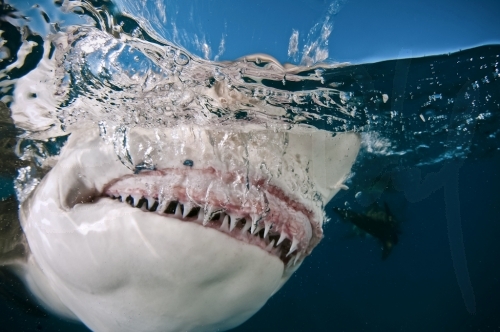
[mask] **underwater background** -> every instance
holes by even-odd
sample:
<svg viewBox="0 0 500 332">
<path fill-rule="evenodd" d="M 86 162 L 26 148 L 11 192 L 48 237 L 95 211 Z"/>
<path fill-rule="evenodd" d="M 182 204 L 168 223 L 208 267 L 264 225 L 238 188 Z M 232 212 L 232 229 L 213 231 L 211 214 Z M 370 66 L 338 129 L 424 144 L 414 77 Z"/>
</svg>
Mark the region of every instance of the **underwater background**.
<svg viewBox="0 0 500 332">
<path fill-rule="evenodd" d="M 428 1 L 412 2 L 355 0 L 331 2 L 318 1 L 255 1 L 247 5 L 228 1 L 158 2 L 117 2 L 114 11 L 127 10 L 153 31 L 200 57 L 210 60 L 231 60 L 257 52 L 270 54 L 281 62 L 309 65 L 319 62 L 351 62 L 352 66 L 327 69 L 320 74 L 326 82 L 342 82 L 351 99 L 374 107 L 347 122 L 310 118 L 307 123 L 326 130 L 358 130 L 364 134 L 364 148 L 354 168 L 348 191 L 340 192 L 326 208 L 331 221 L 325 225 L 325 238 L 284 287 L 254 316 L 234 331 L 500 331 L 500 210 L 500 147 L 499 142 L 500 120 L 500 4 L 496 1 Z M 0 329 L 7 331 L 87 331 L 84 326 L 64 321 L 45 312 L 30 301 L 18 282 L 7 275 L 1 280 L 3 296 L 0 302 Z M 359 236 L 332 211 L 333 207 L 347 207 L 363 212 L 373 202 L 386 203 L 400 223 L 399 241 L 387 259 L 382 259 L 380 244 L 376 239 Z M 26 2 L 12 1 L 12 5 L 31 18 L 32 30 L 43 35 L 43 15 L 39 14 L 41 8 L 51 15 L 54 5 L 51 1 Z M 6 199 L 14 195 L 13 178 L 4 178 L 0 183 L 1 196 Z M 318 88 L 312 83 L 289 88 L 296 91 Z M 8 137 L 8 120 L 2 119 L 2 137 Z M 262 82 L 272 88 L 277 88 L 276 82 Z M 109 2 L 93 2 L 95 8 Z M 79 20 L 61 15 L 60 20 Z M 387 95 L 388 101 L 379 101 L 381 95 Z"/>
</svg>

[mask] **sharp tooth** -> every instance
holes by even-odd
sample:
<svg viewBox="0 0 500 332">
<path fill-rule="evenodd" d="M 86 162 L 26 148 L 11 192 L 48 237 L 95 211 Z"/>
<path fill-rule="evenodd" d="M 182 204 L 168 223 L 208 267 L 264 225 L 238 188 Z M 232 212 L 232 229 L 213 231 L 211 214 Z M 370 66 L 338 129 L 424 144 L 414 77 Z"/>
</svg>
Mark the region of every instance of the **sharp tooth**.
<svg viewBox="0 0 500 332">
<path fill-rule="evenodd" d="M 293 236 L 292 244 L 289 251 L 286 256 L 288 257 L 291 254 L 296 250 L 298 246 L 298 242 L 300 242 L 294 237 Z"/>
<path fill-rule="evenodd" d="M 150 211 L 155 212 L 157 211 L 159 206 L 159 202 L 158 200 L 154 200 L 153 205 L 152 204 L 151 208 L 149 208 Z"/>
<path fill-rule="evenodd" d="M 203 222 L 204 220 L 205 214 L 203 209 L 200 209 L 196 222 Z"/>
<path fill-rule="evenodd" d="M 251 225 L 250 233 L 253 234 L 251 235 L 255 234 L 256 229 L 257 227 L 257 223 L 254 223 L 252 220 Z"/>
<path fill-rule="evenodd" d="M 257 228 L 254 233 L 257 237 L 259 233 L 264 227 L 263 225 L 259 224 Z"/>
<path fill-rule="evenodd" d="M 183 218 L 186 218 L 187 216 L 191 211 L 194 206 L 193 205 L 191 202 L 188 202 L 183 205 L 183 207 L 184 207 L 182 215 Z"/>
<path fill-rule="evenodd" d="M 280 245 L 284 240 L 288 238 L 286 234 L 283 232 L 282 231 L 279 239 L 277 243 L 277 245 Z"/>
<path fill-rule="evenodd" d="M 157 208 L 156 212 L 160 214 L 164 214 L 164 212 L 166 208 L 168 205 L 169 201 L 165 200 L 161 201 L 159 201 L 159 204 Z"/>
<path fill-rule="evenodd" d="M 265 226 L 264 239 L 266 238 L 269 232 L 271 225 L 271 223 L 269 222 L 265 222 Z"/>
<path fill-rule="evenodd" d="M 226 215 L 225 212 L 221 211 L 220 214 L 218 221 L 219 219 L 219 221 L 223 221 Z"/>
<path fill-rule="evenodd" d="M 293 265 L 296 265 L 297 262 L 301 256 L 300 252 L 299 254 L 298 252 L 297 255 L 296 255 L 294 260 Z"/>
<path fill-rule="evenodd" d="M 274 245 L 275 241 L 276 240 L 272 240 L 267 246 L 265 249 L 265 250 L 269 252 L 270 251 L 271 251 Z"/>
<path fill-rule="evenodd" d="M 155 199 L 151 197 L 147 197 L 147 204 L 148 204 L 147 208 L 150 209 L 151 209 L 155 202 Z"/>
<path fill-rule="evenodd" d="M 234 215 L 230 215 L 230 223 L 229 232 L 230 232 L 236 227 L 237 223 L 238 222 L 236 217 Z"/>
<path fill-rule="evenodd" d="M 261 216 L 257 214 L 253 214 L 249 216 L 251 217 L 253 223 L 254 223 L 258 222 L 261 218 Z"/>
<path fill-rule="evenodd" d="M 241 234 L 245 234 L 250 228 L 251 227 L 251 223 L 248 221 L 247 220 L 244 226 L 241 231 Z"/>
<path fill-rule="evenodd" d="M 131 196 L 133 200 L 132 204 L 133 204 L 134 207 L 137 207 L 138 203 L 142 196 L 140 195 L 131 195 Z"/>
<path fill-rule="evenodd" d="M 261 218 L 259 215 L 255 214 L 252 214 L 250 215 L 251 219 L 251 234 L 255 234 L 257 227 Z"/>
<path fill-rule="evenodd" d="M 229 216 L 227 215 L 225 215 L 222 223 L 220 229 L 227 232 L 228 230 L 229 232 Z"/>
<path fill-rule="evenodd" d="M 203 224 L 203 226 L 207 225 L 211 218 L 214 211 L 214 209 L 212 205 L 208 205 L 206 208 L 202 224 Z"/>
<path fill-rule="evenodd" d="M 178 218 L 182 217 L 181 207 L 181 203 L 177 203 L 177 204 L 174 216 Z"/>
</svg>

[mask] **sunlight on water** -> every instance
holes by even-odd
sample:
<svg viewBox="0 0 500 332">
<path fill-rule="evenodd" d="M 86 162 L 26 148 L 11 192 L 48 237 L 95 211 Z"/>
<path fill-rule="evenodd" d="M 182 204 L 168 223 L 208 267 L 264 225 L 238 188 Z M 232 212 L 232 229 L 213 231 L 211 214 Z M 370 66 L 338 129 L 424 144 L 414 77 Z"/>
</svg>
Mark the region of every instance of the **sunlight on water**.
<svg viewBox="0 0 500 332">
<path fill-rule="evenodd" d="M 0 44 L 0 81 L 3 124 L 0 134 L 11 149 L 2 153 L 14 161 L 1 170 L 2 176 L 12 183 L 19 202 L 24 201 L 58 160 L 59 154 L 70 134 L 90 128 L 97 131 L 104 142 L 111 144 L 119 161 L 133 172 L 156 171 L 156 165 L 184 153 L 182 126 L 187 125 L 213 129 L 206 141 L 228 169 L 248 167 L 232 154 L 243 146 L 248 150 L 271 149 L 284 156 L 291 141 L 299 142 L 302 136 L 293 136 L 293 129 L 316 140 L 319 130 L 328 132 L 327 140 L 341 133 L 352 132 L 361 134 L 361 151 L 353 170 L 354 175 L 335 184 L 340 189 L 352 188 L 352 201 L 367 207 L 376 199 L 367 192 L 366 185 L 383 170 L 404 170 L 399 181 L 413 184 L 402 190 L 409 201 L 416 201 L 443 186 L 448 205 L 459 204 L 449 177 L 431 182 L 411 172 L 418 166 L 445 164 L 449 160 L 462 160 L 471 156 L 477 158 L 498 152 L 500 144 L 499 63 L 500 45 L 484 46 L 451 54 L 411 59 L 411 52 L 402 52 L 400 59 L 361 65 L 328 62 L 328 39 L 333 28 L 333 18 L 343 5 L 343 1 L 334 2 L 328 7 L 324 18 L 312 27 L 305 38 L 294 29 L 289 39 L 288 58 L 301 65 L 282 64 L 272 57 L 264 54 L 249 55 L 238 60 L 217 62 L 225 51 L 225 36 L 214 46 L 209 44 L 203 34 L 181 35 L 164 2 L 158 1 L 145 7 L 138 1 L 106 2 L 55 1 L 29 7 L 20 4 L 18 9 L 4 4 Z M 449 240 L 458 280 L 469 313 L 475 311 L 475 301 L 467 270 L 459 214 L 452 211 L 448 215 Z M 308 177 L 309 165 L 304 173 L 292 162 L 283 166 L 268 155 L 264 165 L 269 178 L 279 179 L 287 167 L 294 178 L 285 184 L 314 203 L 315 208 L 324 209 L 323 194 Z M 231 194 L 260 203 L 268 199 L 260 192 L 252 192 L 240 182 L 235 182 Z M 236 132 L 241 127 L 267 131 L 261 135 Z M 190 42 L 204 57 L 193 55 L 182 46 Z M 225 187 L 214 181 L 202 188 L 207 192 Z M 171 135 L 171 145 L 164 147 L 165 135 Z M 151 129 L 154 134 L 138 134 L 142 128 Z M 194 161 L 187 158 L 184 165 L 192 168 Z M 373 169 L 369 165 L 375 159 L 379 166 Z M 152 197 L 154 189 L 143 189 Z M 229 198 L 223 208 L 234 204 Z M 453 175 L 458 170 L 445 168 Z"/>
</svg>

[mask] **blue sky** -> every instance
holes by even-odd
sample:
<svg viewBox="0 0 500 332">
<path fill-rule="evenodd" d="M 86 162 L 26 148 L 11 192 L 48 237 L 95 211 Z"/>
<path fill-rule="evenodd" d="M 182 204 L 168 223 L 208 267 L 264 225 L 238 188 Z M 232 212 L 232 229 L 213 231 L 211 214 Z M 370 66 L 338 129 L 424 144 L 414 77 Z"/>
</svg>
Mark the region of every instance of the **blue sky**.
<svg viewBox="0 0 500 332">
<path fill-rule="evenodd" d="M 335 61 L 348 61 L 357 63 L 396 58 L 402 53 L 416 56 L 450 52 L 489 43 L 500 43 L 500 0 L 490 0 L 467 1 L 433 0 L 410 1 L 392 0 L 348 0 L 340 2 L 341 9 L 333 19 L 333 30 L 328 40 L 329 59 Z M 164 0 L 167 22 L 164 26 L 167 33 L 172 32 L 172 22 L 176 24 L 177 29 L 192 37 L 196 34 L 200 39 L 204 36 L 212 51 L 212 58 L 216 54 L 221 37 L 225 35 L 226 49 L 221 59 L 229 60 L 253 53 L 269 53 L 282 62 L 289 61 L 287 54 L 289 39 L 294 29 L 299 31 L 299 50 L 304 46 L 304 38 L 314 24 L 322 21 L 331 2 L 326 0 L 293 1 L 279 0 L 273 1 L 265 0 L 243 1 L 217 0 L 196 0 L 188 2 Z M 203 54 L 192 45 L 185 43 L 184 47 L 198 54 Z"/>
<path fill-rule="evenodd" d="M 361 63 L 396 58 L 402 56 L 419 56 L 451 52 L 480 45 L 500 42 L 500 0 L 478 0 L 474 1 L 456 0 L 425 0 L 413 1 L 391 0 L 335 0 L 273 0 L 234 1 L 230 0 L 146 0 L 147 6 L 136 0 L 116 0 L 120 8 L 127 8 L 135 16 L 141 16 L 166 38 L 173 41 L 173 23 L 181 36 L 184 32 L 190 41 L 181 41 L 182 45 L 192 52 L 201 56 L 203 52 L 194 45 L 193 40 L 197 37 L 200 41 L 204 39 L 211 48 L 211 60 L 217 54 L 222 35 L 225 40 L 225 50 L 219 60 L 232 60 L 248 54 L 265 53 L 272 55 L 282 62 L 292 62 L 287 53 L 289 40 L 293 30 L 299 31 L 299 50 L 303 49 L 308 32 L 317 23 L 323 22 L 331 2 L 338 4 L 341 10 L 331 19 L 333 29 L 328 39 L 329 61 Z M 33 4 L 39 4 L 48 12 L 52 21 L 67 20 L 69 17 L 56 10 L 51 0 L 9 0 L 32 19 L 31 25 L 36 31 L 42 20 Z"/>
</svg>

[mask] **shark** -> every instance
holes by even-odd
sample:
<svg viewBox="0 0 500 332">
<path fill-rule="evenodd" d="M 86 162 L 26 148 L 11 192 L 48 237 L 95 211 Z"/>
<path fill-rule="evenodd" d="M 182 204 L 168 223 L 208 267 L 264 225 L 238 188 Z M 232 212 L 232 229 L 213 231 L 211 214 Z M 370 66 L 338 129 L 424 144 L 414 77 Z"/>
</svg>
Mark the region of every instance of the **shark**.
<svg viewBox="0 0 500 332">
<path fill-rule="evenodd" d="M 50 310 L 64 317 L 79 320 L 95 331 L 204 331 L 227 330 L 240 324 L 252 316 L 287 281 L 322 238 L 323 213 L 317 203 L 301 193 L 299 187 L 311 180 L 314 189 L 322 195 L 319 201 L 323 206 L 340 188 L 338 184 L 348 172 L 355 157 L 359 141 L 355 134 L 339 135 L 333 138 L 321 131 L 312 136 L 306 132 L 276 134 L 288 137 L 288 145 L 278 158 L 274 149 L 265 146 L 270 135 L 243 127 L 236 132 L 187 127 L 163 132 L 165 147 L 157 152 L 170 158 L 154 159 L 154 168 L 136 171 L 124 166 L 116 155 L 113 146 L 104 142 L 96 132 L 72 133 L 62 152 L 59 160 L 20 207 L 19 216 L 30 250 L 26 263 L 16 269 L 32 293 Z M 324 139 L 326 157 L 331 160 L 328 173 L 319 170 L 310 176 L 303 170 L 314 161 L 311 155 L 311 137 Z M 130 140 L 145 142 L 154 134 L 138 129 L 130 133 Z M 143 162 L 139 151 L 132 151 L 132 160 L 139 165 Z M 218 145 L 224 146 L 219 152 L 212 149 Z M 185 160 L 191 160 L 192 166 L 185 166 Z M 244 149 L 248 152 L 244 158 L 240 155 Z M 279 167 L 282 174 L 275 177 Z"/>
<path fill-rule="evenodd" d="M 60 61 L 67 61 L 80 50 L 75 59 L 90 59 L 108 49 L 114 58 L 131 51 L 104 33 L 91 31 L 85 40 L 80 29 L 75 30 L 75 41 L 70 33 L 61 33 L 43 45 L 43 57 L 34 70 L 16 80 L 10 110 L 13 125 L 21 131 L 16 149 L 23 162 L 17 181 L 18 216 L 22 233 L 17 244 L 8 242 L 8 249 L 23 253 L 9 261 L 9 266 L 43 307 L 61 317 L 81 322 L 94 331 L 222 331 L 238 326 L 255 314 L 286 282 L 322 239 L 326 217 L 324 207 L 345 184 L 360 148 L 360 135 L 351 131 L 334 133 L 305 125 L 274 125 L 270 122 L 239 119 L 224 125 L 216 121 L 180 121 L 176 123 L 140 124 L 140 116 L 130 117 L 136 125 L 110 121 L 120 112 L 107 112 L 94 98 L 108 86 L 95 79 L 100 88 L 75 97 L 67 85 L 69 74 L 76 80 L 83 65 L 63 66 Z M 183 108 L 185 114 L 201 103 L 201 96 L 228 109 L 251 106 L 260 111 L 276 114 L 280 110 L 239 94 L 222 81 L 199 78 L 204 72 L 198 70 L 196 78 L 209 84 L 190 88 L 173 75 L 166 78 L 170 90 L 147 101 Z M 65 142 L 58 153 L 37 158 L 32 148 L 22 152 L 24 134 L 28 143 L 39 147 L 57 137 L 65 137 Z M 177 74 L 181 65 L 199 70 L 203 64 L 176 52 Z M 138 75 L 121 72 L 115 84 L 136 83 Z M 275 60 L 259 55 L 258 60 L 285 71 Z M 143 107 L 140 111 L 149 119 L 156 106 Z M 130 90 L 111 87 L 108 96 Z M 108 100 L 108 104 L 132 108 L 132 98 L 126 105 Z M 153 46 L 135 39 L 136 49 Z M 155 74 L 154 87 L 162 86 L 160 74 Z M 88 77 L 101 68 L 90 67 L 85 73 Z M 25 50 L 16 60 L 22 63 Z M 169 92 L 170 99 L 159 99 Z M 147 84 L 154 75 L 149 71 Z M 260 65 L 252 73 L 256 78 Z M 68 102 L 60 96 L 71 96 Z M 33 42 L 25 47 L 38 47 Z"/>
<path fill-rule="evenodd" d="M 343 221 L 351 223 L 357 230 L 361 231 L 363 235 L 368 234 L 379 240 L 382 250 L 382 259 L 387 259 L 393 248 L 398 242 L 400 230 L 400 224 L 388 207 L 387 203 L 384 203 L 384 209 L 380 208 L 377 203 L 374 203 L 368 208 L 366 213 L 359 213 L 349 209 L 334 207 L 333 211 L 338 214 Z"/>
</svg>

